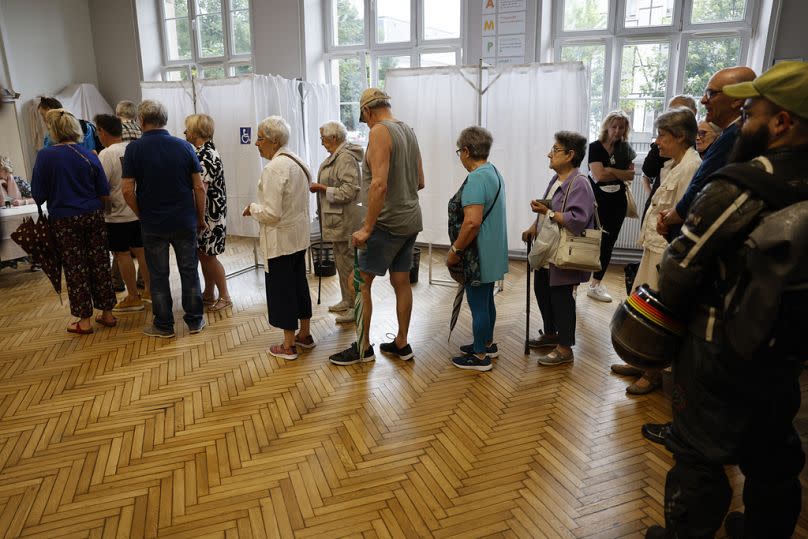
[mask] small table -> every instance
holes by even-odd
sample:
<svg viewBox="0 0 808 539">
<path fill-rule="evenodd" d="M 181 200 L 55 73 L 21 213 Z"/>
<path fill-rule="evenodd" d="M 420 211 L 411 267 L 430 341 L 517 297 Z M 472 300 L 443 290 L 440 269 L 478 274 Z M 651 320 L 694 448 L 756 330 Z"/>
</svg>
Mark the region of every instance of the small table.
<svg viewBox="0 0 808 539">
<path fill-rule="evenodd" d="M 24 206 L 0 207 L 0 261 L 6 261 L 19 259 L 28 256 L 26 252 L 15 242 L 11 238 L 11 234 L 16 230 L 26 217 L 31 217 L 35 222 L 38 217 L 37 204 L 29 204 Z M 43 203 L 43 213 L 47 214 L 45 205 Z"/>
</svg>

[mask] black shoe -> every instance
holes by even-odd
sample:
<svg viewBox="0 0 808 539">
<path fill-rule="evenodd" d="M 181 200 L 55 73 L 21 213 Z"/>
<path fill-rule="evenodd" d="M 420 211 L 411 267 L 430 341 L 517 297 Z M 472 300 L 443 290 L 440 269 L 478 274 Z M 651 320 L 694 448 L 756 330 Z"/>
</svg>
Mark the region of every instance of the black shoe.
<svg viewBox="0 0 808 539">
<path fill-rule="evenodd" d="M 483 371 L 490 371 L 492 368 L 492 362 L 490 356 L 485 356 L 482 360 L 473 354 L 466 354 L 462 356 L 452 358 L 453 365 L 461 369 Z"/>
<path fill-rule="evenodd" d="M 728 514 L 724 522 L 725 531 L 729 539 L 742 539 L 744 536 L 744 524 L 745 518 L 743 513 L 735 511 Z"/>
<path fill-rule="evenodd" d="M 671 423 L 662 424 L 648 423 L 641 426 L 641 432 L 645 438 L 657 444 L 664 445 L 666 436 L 670 434 Z"/>
<path fill-rule="evenodd" d="M 364 353 L 364 357 L 360 358 L 357 344 L 355 341 L 349 348 L 333 355 L 329 356 L 329 360 L 334 364 L 344 366 L 350 365 L 362 362 L 369 362 L 375 360 L 374 350 L 372 345 L 367 348 Z"/>
<path fill-rule="evenodd" d="M 558 334 L 546 334 L 540 330 L 539 335 L 536 339 L 530 339 L 528 342 L 528 346 L 531 348 L 535 348 L 554 347 L 559 344 L 559 338 Z"/>
<path fill-rule="evenodd" d="M 486 355 L 491 358 L 497 358 L 499 355 L 497 344 L 493 343 L 492 345 L 486 348 Z M 470 355 L 474 354 L 473 344 L 466 345 L 460 346 L 460 350 L 466 355 Z"/>
<path fill-rule="evenodd" d="M 395 343 L 395 339 L 392 342 L 380 344 L 380 351 L 384 353 L 397 355 L 401 360 L 410 360 L 414 355 L 412 351 L 411 346 L 408 344 L 401 348 L 398 348 Z"/>
<path fill-rule="evenodd" d="M 665 528 L 655 525 L 647 529 L 645 536 L 645 539 L 666 539 L 667 535 Z"/>
</svg>

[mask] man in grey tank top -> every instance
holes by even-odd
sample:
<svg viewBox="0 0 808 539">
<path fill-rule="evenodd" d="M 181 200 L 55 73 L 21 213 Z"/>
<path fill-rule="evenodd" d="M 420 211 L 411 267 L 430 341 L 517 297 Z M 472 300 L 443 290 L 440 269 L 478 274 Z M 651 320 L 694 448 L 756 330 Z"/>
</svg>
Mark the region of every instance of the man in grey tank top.
<svg viewBox="0 0 808 539">
<path fill-rule="evenodd" d="M 413 353 L 407 338 L 412 309 L 412 293 L 409 276 L 415 239 L 423 227 L 418 191 L 425 186 L 420 152 L 414 132 L 409 126 L 393 117 L 388 95 L 375 87 L 363 91 L 360 101 L 360 119 L 370 127 L 370 135 L 363 165 L 363 182 L 367 188 L 366 215 L 361 229 L 353 233 L 353 245 L 359 248 L 359 268 L 365 283 L 362 288 L 365 346 L 364 357 L 360 357 L 356 342 L 351 347 L 330 357 L 331 362 L 338 365 L 348 365 L 375 360 L 375 355 L 369 340 L 369 334 L 372 309 L 371 288 L 374 276 L 383 276 L 389 269 L 391 282 L 396 296 L 396 307 L 399 329 L 394 341 L 380 344 L 380 350 L 404 360 L 412 359 Z"/>
</svg>

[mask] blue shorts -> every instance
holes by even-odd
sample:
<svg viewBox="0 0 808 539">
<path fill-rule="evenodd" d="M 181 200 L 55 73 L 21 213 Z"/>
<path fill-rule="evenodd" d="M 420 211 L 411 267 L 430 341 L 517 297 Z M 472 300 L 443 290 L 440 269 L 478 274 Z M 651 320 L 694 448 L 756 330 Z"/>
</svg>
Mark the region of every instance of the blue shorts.
<svg viewBox="0 0 808 539">
<path fill-rule="evenodd" d="M 387 271 L 394 272 L 409 272 L 413 262 L 413 249 L 417 235 L 407 236 L 394 235 L 376 227 L 371 234 L 364 249 L 359 249 L 358 258 L 360 271 L 379 276 L 385 275 Z"/>
</svg>

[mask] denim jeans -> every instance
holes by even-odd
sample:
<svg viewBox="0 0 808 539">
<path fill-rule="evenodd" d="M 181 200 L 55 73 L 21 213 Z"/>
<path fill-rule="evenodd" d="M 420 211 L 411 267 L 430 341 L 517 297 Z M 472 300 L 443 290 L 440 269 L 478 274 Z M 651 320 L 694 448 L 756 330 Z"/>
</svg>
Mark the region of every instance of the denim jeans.
<svg viewBox="0 0 808 539">
<path fill-rule="evenodd" d="M 197 235 L 195 229 L 182 229 L 171 231 L 147 231 L 143 229 L 143 241 L 146 260 L 150 275 L 150 284 L 155 328 L 172 331 L 174 326 L 173 305 L 169 281 L 169 245 L 173 247 L 180 276 L 182 293 L 182 305 L 185 312 L 183 319 L 190 329 L 197 329 L 203 322 L 203 304 L 198 269 Z"/>
<path fill-rule="evenodd" d="M 485 353 L 487 347 L 489 343 L 493 342 L 493 336 L 496 319 L 496 308 L 494 302 L 493 291 L 495 282 L 483 283 L 477 286 L 471 286 L 467 285 L 465 288 L 467 300 L 472 314 L 472 326 L 474 339 L 473 348 L 475 353 Z"/>
</svg>

